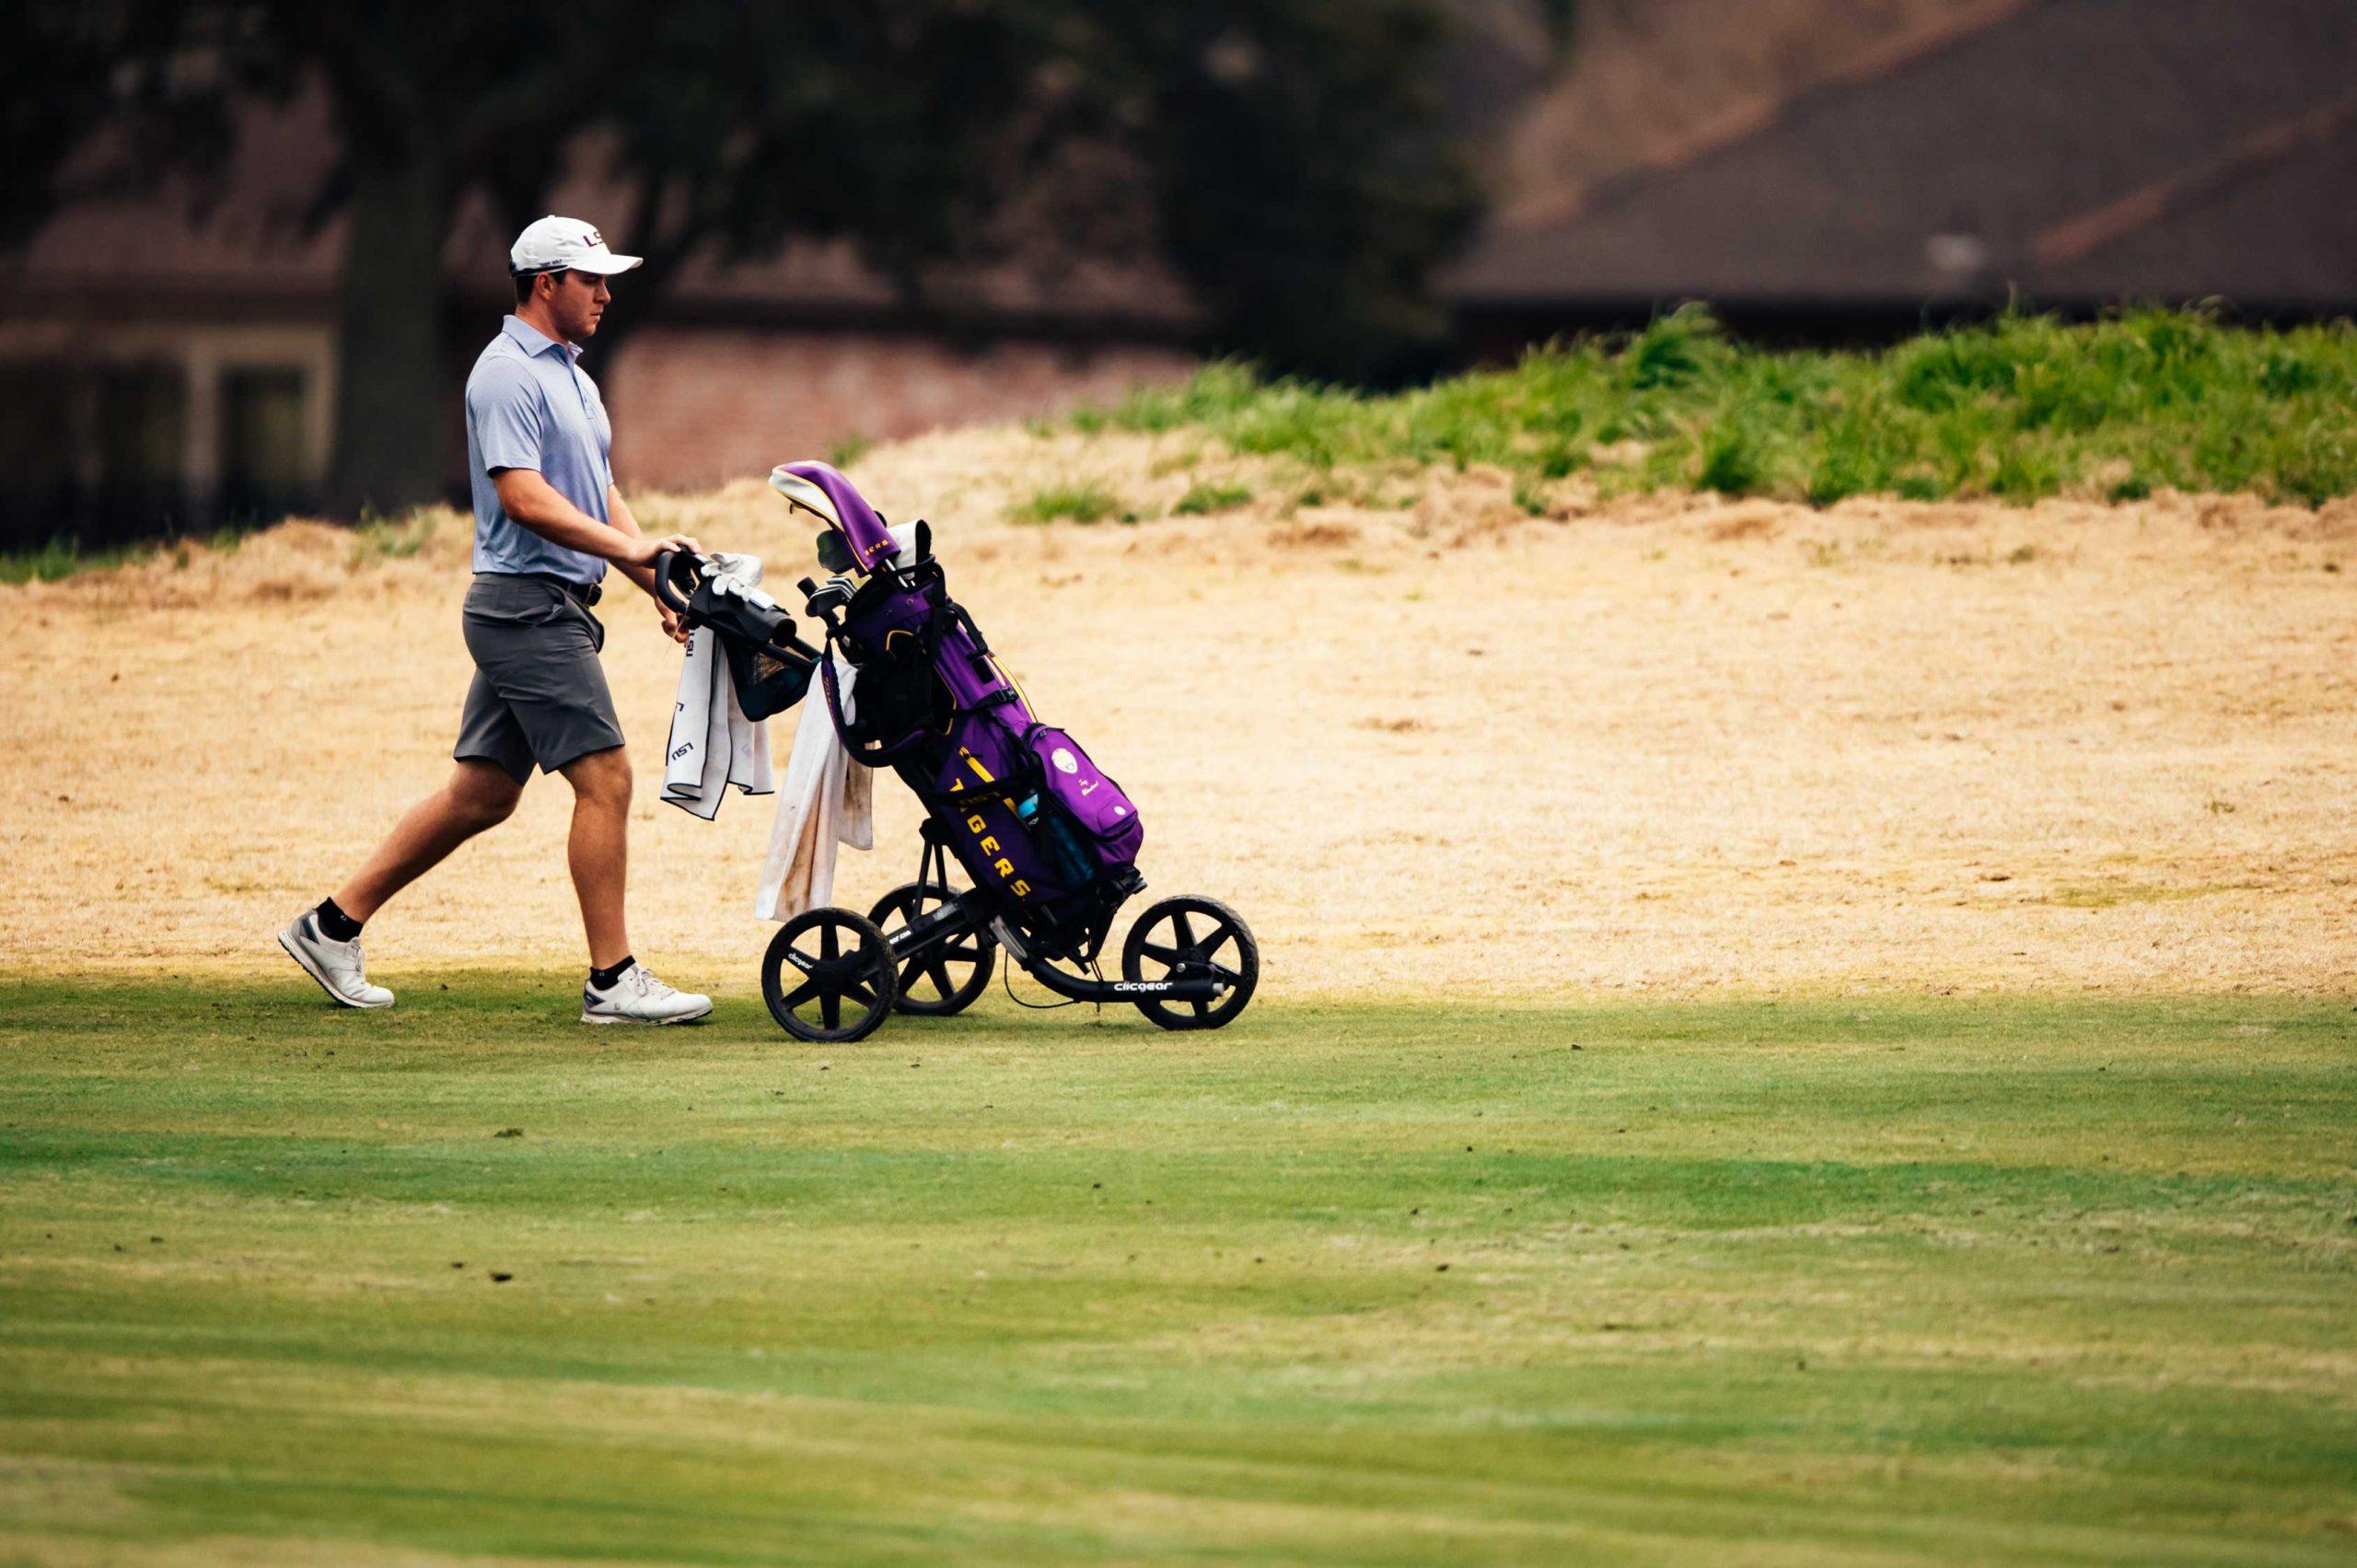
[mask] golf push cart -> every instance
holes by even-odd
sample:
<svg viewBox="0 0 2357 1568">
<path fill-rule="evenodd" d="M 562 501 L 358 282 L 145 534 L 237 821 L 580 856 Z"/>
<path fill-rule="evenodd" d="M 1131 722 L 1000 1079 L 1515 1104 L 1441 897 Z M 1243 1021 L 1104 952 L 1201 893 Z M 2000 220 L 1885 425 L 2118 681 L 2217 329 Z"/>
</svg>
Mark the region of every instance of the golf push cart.
<svg viewBox="0 0 2357 1568">
<path fill-rule="evenodd" d="M 1217 1029 L 1243 1012 L 1258 983 L 1258 947 L 1243 920 L 1211 898 L 1178 896 L 1148 904 L 1121 942 L 1120 979 L 1105 978 L 1098 960 L 1120 909 L 1146 885 L 1134 864 L 1144 833 L 1134 804 L 1064 731 L 1039 723 L 968 612 L 951 599 L 924 521 L 894 531 L 839 471 L 814 460 L 778 467 L 770 482 L 790 505 L 819 520 L 819 560 L 830 579 L 800 581 L 807 612 L 824 625 L 824 651 L 800 641 L 793 616 L 772 602 L 719 588 L 709 560 L 674 552 L 656 563 L 657 591 L 667 606 L 718 634 L 748 717 L 760 718 L 794 705 L 815 680 L 851 760 L 896 773 L 924 807 L 917 878 L 885 894 L 865 915 L 836 907 L 812 909 L 784 923 L 767 949 L 761 976 L 769 1011 L 783 1028 L 807 1041 L 855 1041 L 894 1012 L 946 1016 L 966 1009 L 990 985 L 1001 949 L 1044 988 L 1072 1002 L 1128 1002 L 1164 1029 Z M 955 890 L 947 875 L 953 859 L 972 885 Z"/>
</svg>

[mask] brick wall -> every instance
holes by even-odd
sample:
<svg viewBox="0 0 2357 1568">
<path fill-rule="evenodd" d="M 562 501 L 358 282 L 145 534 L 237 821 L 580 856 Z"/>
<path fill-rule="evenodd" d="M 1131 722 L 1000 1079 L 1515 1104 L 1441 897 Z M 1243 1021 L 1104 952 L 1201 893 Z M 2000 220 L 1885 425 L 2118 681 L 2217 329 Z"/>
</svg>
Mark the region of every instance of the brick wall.
<svg viewBox="0 0 2357 1568">
<path fill-rule="evenodd" d="M 627 341 L 599 377 L 616 424 L 614 460 L 618 481 L 627 488 L 699 488 L 735 478 L 762 477 L 779 461 L 825 455 L 839 443 L 855 436 L 893 439 L 954 424 L 1016 420 L 1060 412 L 1080 402 L 1111 401 L 1133 385 L 1181 379 L 1195 361 L 1176 348 L 1141 345 L 1066 346 L 1005 340 L 968 352 L 909 334 L 649 328 Z"/>
</svg>

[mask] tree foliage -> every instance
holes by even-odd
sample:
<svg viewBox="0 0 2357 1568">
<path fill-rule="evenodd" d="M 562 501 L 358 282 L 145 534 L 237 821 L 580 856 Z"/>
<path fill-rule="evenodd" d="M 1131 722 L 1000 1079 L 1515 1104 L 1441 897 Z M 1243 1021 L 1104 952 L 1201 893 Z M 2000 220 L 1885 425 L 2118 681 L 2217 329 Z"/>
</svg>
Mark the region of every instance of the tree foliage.
<svg viewBox="0 0 2357 1568">
<path fill-rule="evenodd" d="M 342 151 L 314 210 L 349 219 L 333 499 L 345 507 L 404 504 L 439 488 L 441 250 L 456 212 L 479 198 L 517 226 L 540 213 L 571 158 L 599 157 L 627 211 L 598 215 L 618 245 L 647 256 L 629 313 L 642 319 L 694 255 L 760 256 L 795 237 L 847 239 L 912 303 L 957 263 L 1115 253 L 1167 265 L 1204 312 L 1216 344 L 1302 374 L 1349 378 L 1393 377 L 1426 364 L 1442 327 L 1423 279 L 1471 222 L 1474 189 L 1448 138 L 1428 68 L 1443 29 L 1431 0 L 1191 0 L 1128 7 L 1066 0 L 826 0 L 746 7 L 718 0 L 580 0 L 563 7 L 503 7 L 435 0 L 386 7 L 275 0 L 28 0 L 0 25 L 0 135 L 13 173 L 0 205 L 0 244 L 26 234 L 66 195 L 75 154 L 101 129 L 114 138 L 115 168 L 142 175 L 220 169 L 240 100 L 323 92 Z"/>
</svg>

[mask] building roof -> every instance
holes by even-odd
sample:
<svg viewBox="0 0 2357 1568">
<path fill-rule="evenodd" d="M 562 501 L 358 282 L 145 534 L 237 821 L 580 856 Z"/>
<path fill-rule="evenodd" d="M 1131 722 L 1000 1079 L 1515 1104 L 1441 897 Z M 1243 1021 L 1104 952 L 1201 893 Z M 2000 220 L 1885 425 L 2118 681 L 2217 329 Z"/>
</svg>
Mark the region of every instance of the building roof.
<svg viewBox="0 0 2357 1568">
<path fill-rule="evenodd" d="M 1515 228 L 1556 220 L 1578 210 L 1596 186 L 1630 171 L 1685 162 L 1704 150 L 1756 133 L 1801 91 L 1833 81 L 1875 74 L 2019 6 L 2026 0 L 1577 0 L 1568 59 L 1514 118 L 1510 132 L 1488 161 L 1494 223 Z"/>
<path fill-rule="evenodd" d="M 2039 306 L 2221 296 L 2258 308 L 2342 309 L 2357 296 L 2357 233 L 2348 180 L 2357 157 L 2357 6 L 2332 0 L 2024 0 L 1857 75 L 1802 90 L 1747 133 L 1596 187 L 1573 211 L 1538 222 L 1494 226 L 1446 281 L 1453 300 L 1470 310 L 1700 298 L 1728 306 L 1916 305 L 1999 297 L 2011 286 Z"/>
</svg>

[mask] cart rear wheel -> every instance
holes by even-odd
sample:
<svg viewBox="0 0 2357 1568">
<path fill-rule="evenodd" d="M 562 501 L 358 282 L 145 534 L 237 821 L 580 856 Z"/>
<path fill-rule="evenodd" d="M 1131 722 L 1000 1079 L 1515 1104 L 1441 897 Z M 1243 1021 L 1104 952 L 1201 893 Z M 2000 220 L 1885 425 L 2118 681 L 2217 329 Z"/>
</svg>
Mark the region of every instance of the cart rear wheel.
<svg viewBox="0 0 2357 1568">
<path fill-rule="evenodd" d="M 964 1010 L 986 990 L 994 971 L 998 943 L 987 925 L 979 931 L 935 940 L 921 954 L 904 954 L 898 958 L 896 1011 L 923 1016 L 950 1016 Z M 905 883 L 884 895 L 870 911 L 869 919 L 889 937 L 955 896 L 937 881 Z"/>
<path fill-rule="evenodd" d="M 893 1008 L 897 974 L 888 939 L 873 922 L 844 909 L 822 907 L 795 916 L 782 926 L 765 952 L 761 973 L 763 995 L 772 1016 L 785 1031 L 806 1041 L 845 1042 L 861 1040 L 881 1024 Z"/>
<path fill-rule="evenodd" d="M 1256 940 L 1239 916 L 1218 901 L 1196 896 L 1179 896 L 1157 901 L 1143 912 L 1125 940 L 1122 959 L 1123 979 L 1132 981 L 1208 977 L 1225 985 L 1223 993 L 1210 1000 L 1137 999 L 1135 1005 L 1147 1018 L 1165 1029 L 1213 1029 L 1225 1026 L 1243 1011 L 1257 985 L 1259 961 Z"/>
</svg>

